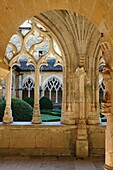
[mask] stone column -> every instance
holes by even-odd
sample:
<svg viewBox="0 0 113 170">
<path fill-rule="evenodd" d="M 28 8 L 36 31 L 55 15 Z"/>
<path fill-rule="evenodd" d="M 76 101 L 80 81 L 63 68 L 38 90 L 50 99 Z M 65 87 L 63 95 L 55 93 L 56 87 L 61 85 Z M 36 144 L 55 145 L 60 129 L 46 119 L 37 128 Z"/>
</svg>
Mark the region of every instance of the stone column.
<svg viewBox="0 0 113 170">
<path fill-rule="evenodd" d="M 62 112 L 61 123 L 64 124 L 75 124 L 75 114 L 73 110 L 72 103 L 73 105 L 72 100 L 73 100 L 71 95 L 73 94 L 73 90 L 74 82 L 73 80 L 74 74 L 71 69 L 68 70 L 65 66 L 63 69 L 63 88 L 62 103 Z"/>
<path fill-rule="evenodd" d="M 3 119 L 3 123 L 9 123 L 13 122 L 12 112 L 11 107 L 11 95 L 12 81 L 12 67 L 11 67 L 9 72 L 7 76 L 6 83 L 6 106 Z"/>
<path fill-rule="evenodd" d="M 88 157 L 88 138 L 87 131 L 86 122 L 85 107 L 85 87 L 86 73 L 84 68 L 82 66 L 81 68 L 77 68 L 76 71 L 76 76 L 78 77 L 79 89 L 79 110 L 80 110 L 79 114 L 79 118 L 77 132 L 76 148 L 76 157 Z"/>
<path fill-rule="evenodd" d="M 30 97 L 30 88 L 28 88 L 28 97 Z"/>
<path fill-rule="evenodd" d="M 90 107 L 88 120 L 88 124 L 90 125 L 94 125 L 99 124 L 101 123 L 100 118 L 100 113 L 99 98 L 99 85 L 98 81 L 100 81 L 96 78 L 96 79 L 94 78 L 100 76 L 98 75 L 96 76 L 94 72 L 93 74 L 94 74 L 91 81 L 92 81 L 91 85 L 90 86 L 91 90 L 90 91 L 91 94 L 88 95 L 91 95 Z M 89 90 L 88 88 L 87 90 Z"/>
<path fill-rule="evenodd" d="M 112 102 L 111 97 L 113 98 L 113 91 L 112 86 L 113 88 L 113 81 L 112 83 L 113 78 L 113 74 L 108 67 L 104 66 L 102 73 L 103 77 L 103 81 L 105 85 L 105 97 L 102 103 L 102 114 L 104 114 L 107 118 L 107 122 L 105 136 L 105 167 L 104 165 L 105 170 L 109 170 L 113 169 L 113 104 L 110 102 Z"/>
<path fill-rule="evenodd" d="M 103 77 L 103 81 L 105 85 L 105 97 L 102 103 L 102 114 L 106 115 L 107 119 L 107 124 L 105 136 L 105 164 L 104 169 L 107 170 L 113 170 L 113 57 L 111 53 L 110 46 L 110 45 L 107 41 L 103 34 L 101 36 L 100 45 L 102 52 L 102 54 L 106 64 L 106 66 L 104 66 L 102 73 Z"/>
<path fill-rule="evenodd" d="M 58 90 L 56 90 L 56 103 L 58 103 Z"/>
<path fill-rule="evenodd" d="M 18 88 L 19 92 L 19 98 L 22 99 L 22 74 L 19 74 L 19 83 L 18 87 L 20 88 Z"/>
<path fill-rule="evenodd" d="M 49 98 L 51 101 L 51 88 L 49 91 Z"/>
<path fill-rule="evenodd" d="M 107 113 L 106 117 L 107 115 L 107 122 L 105 136 L 105 164 L 104 169 L 107 170 L 113 170 L 113 112 L 112 114 L 108 113 Z"/>
<path fill-rule="evenodd" d="M 40 72 L 38 67 L 36 64 L 35 69 L 35 80 L 34 95 L 34 112 L 33 116 L 32 123 L 37 124 L 41 123 L 40 113 L 39 104 L 39 74 Z"/>
</svg>

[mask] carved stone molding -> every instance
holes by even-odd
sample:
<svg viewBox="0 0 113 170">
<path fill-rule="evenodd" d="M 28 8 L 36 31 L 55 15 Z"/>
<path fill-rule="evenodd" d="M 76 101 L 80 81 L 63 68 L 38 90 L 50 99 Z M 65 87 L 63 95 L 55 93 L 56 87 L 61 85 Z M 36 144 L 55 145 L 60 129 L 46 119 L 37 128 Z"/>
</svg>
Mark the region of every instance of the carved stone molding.
<svg viewBox="0 0 113 170">
<path fill-rule="evenodd" d="M 111 71 L 108 66 L 105 65 L 102 72 L 101 73 L 103 77 L 103 82 L 105 86 L 105 96 L 102 102 L 102 114 L 107 115 L 111 113 L 111 107 L 112 109 L 111 101 L 112 93 L 112 89 L 111 85 L 112 87 L 111 83 L 112 79 L 111 78 Z"/>
</svg>

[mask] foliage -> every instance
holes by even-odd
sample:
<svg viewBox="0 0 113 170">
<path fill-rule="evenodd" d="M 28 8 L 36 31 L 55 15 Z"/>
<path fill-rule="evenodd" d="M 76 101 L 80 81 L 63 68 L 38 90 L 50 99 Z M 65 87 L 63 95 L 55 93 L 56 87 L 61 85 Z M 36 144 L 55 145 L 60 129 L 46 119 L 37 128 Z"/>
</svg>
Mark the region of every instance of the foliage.
<svg viewBox="0 0 113 170">
<path fill-rule="evenodd" d="M 4 100 L 0 99 L 0 103 L 1 102 Z"/>
<path fill-rule="evenodd" d="M 48 97 L 44 96 L 39 100 L 40 108 L 40 110 L 45 109 L 51 109 L 49 110 L 53 109 L 53 103 L 52 102 Z"/>
<path fill-rule="evenodd" d="M 14 98 L 13 97 L 11 106 L 12 108 L 12 114 L 14 121 L 31 121 L 33 113 L 33 108 L 26 102 L 20 99 Z"/>
<path fill-rule="evenodd" d="M 11 102 L 12 114 L 14 122 L 15 121 L 31 121 L 33 112 L 33 109 L 29 104 L 22 100 L 21 99 L 13 98 Z M 4 99 L 1 103 L 0 101 L 0 120 L 1 122 L 4 114 L 5 106 L 6 105 Z"/>
<path fill-rule="evenodd" d="M 0 103 L 0 121 L 4 120 L 3 119 L 5 107 L 6 105 L 4 100 L 1 100 Z"/>
<path fill-rule="evenodd" d="M 30 97 L 27 97 L 23 99 L 23 100 L 33 107 L 34 107 L 34 99 Z"/>
</svg>

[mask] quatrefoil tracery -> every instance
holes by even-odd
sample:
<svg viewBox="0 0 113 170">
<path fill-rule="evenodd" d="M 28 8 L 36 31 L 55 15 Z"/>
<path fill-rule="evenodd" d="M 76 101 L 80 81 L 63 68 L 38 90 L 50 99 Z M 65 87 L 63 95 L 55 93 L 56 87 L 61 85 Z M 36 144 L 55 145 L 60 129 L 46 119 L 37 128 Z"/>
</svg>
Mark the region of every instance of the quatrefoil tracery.
<svg viewBox="0 0 113 170">
<path fill-rule="evenodd" d="M 20 59 L 22 55 L 25 55 L 27 59 L 27 65 L 32 64 L 35 66 L 38 65 L 39 68 L 42 65 L 48 65 L 47 62 L 47 58 L 50 57 L 51 59 L 51 56 L 56 59 L 55 66 L 57 65 L 61 65 L 63 64 L 63 60 L 61 56 L 56 52 L 54 45 L 56 43 L 51 34 L 47 29 L 42 26 L 42 28 L 38 23 L 36 18 L 32 18 L 30 22 L 31 23 L 31 27 L 30 27 L 28 32 L 26 33 L 22 33 L 21 28 L 20 26 L 20 28 L 12 37 L 7 47 L 4 61 L 10 66 L 16 65 L 20 65 Z M 43 50 L 44 52 L 44 54 L 39 55 L 39 49 Z"/>
</svg>

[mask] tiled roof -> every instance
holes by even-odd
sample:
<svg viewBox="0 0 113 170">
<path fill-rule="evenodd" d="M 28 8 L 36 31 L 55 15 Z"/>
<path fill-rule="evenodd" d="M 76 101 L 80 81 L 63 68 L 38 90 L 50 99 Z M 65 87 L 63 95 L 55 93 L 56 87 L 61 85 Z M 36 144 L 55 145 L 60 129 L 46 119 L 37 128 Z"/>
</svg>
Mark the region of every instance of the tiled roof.
<svg viewBox="0 0 113 170">
<path fill-rule="evenodd" d="M 44 66 L 41 66 L 40 70 L 43 71 L 62 71 L 62 66 L 59 65 L 54 67 L 55 61 L 55 59 L 52 59 L 47 61 L 48 65 L 49 66 L 42 65 Z M 18 66 L 14 66 L 15 70 L 26 71 L 34 71 L 34 66 L 32 65 L 28 65 L 27 67 L 26 63 L 27 65 L 27 60 L 20 60 L 20 64 L 22 65 Z"/>
</svg>

